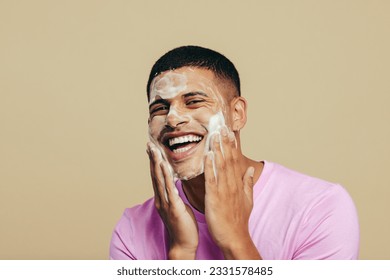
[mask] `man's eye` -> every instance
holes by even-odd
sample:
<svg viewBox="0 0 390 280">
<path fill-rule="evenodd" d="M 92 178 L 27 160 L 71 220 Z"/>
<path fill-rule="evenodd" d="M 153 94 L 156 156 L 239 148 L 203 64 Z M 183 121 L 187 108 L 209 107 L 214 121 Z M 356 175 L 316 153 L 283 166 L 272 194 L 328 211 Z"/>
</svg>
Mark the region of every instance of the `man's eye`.
<svg viewBox="0 0 390 280">
<path fill-rule="evenodd" d="M 150 113 L 152 114 L 156 113 L 160 113 L 164 112 L 169 109 L 167 105 L 161 105 L 157 106 L 151 109 Z"/>
<path fill-rule="evenodd" d="M 187 101 L 186 105 L 187 104 L 188 105 L 192 105 L 203 102 L 205 100 L 201 99 L 196 99 L 192 100 Z"/>
</svg>

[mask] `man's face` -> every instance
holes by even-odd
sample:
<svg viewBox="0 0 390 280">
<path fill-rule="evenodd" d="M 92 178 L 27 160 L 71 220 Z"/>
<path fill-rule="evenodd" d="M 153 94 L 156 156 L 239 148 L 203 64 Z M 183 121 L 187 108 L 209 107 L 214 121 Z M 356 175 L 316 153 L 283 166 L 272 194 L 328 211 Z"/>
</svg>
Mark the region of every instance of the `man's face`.
<svg viewBox="0 0 390 280">
<path fill-rule="evenodd" d="M 149 138 L 160 150 L 163 156 L 169 162 L 178 178 L 185 180 L 193 178 L 203 173 L 203 166 L 204 156 L 209 150 L 210 136 L 221 129 L 229 119 L 229 109 L 227 97 L 232 88 L 215 76 L 212 71 L 201 68 L 183 67 L 175 70 L 163 72 L 152 81 L 150 88 L 149 117 Z"/>
</svg>

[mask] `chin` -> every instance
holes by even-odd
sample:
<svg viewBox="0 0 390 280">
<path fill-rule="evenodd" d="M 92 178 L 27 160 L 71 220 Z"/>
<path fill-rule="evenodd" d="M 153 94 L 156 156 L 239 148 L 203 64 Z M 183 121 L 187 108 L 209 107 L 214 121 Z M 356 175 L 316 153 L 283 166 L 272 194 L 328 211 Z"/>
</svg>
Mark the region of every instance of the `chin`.
<svg viewBox="0 0 390 280">
<path fill-rule="evenodd" d="M 203 161 L 195 163 L 194 161 L 190 161 L 188 162 L 179 164 L 175 166 L 172 166 L 175 173 L 175 175 L 178 179 L 187 181 L 188 180 L 192 179 L 204 173 L 204 170 Z"/>
</svg>

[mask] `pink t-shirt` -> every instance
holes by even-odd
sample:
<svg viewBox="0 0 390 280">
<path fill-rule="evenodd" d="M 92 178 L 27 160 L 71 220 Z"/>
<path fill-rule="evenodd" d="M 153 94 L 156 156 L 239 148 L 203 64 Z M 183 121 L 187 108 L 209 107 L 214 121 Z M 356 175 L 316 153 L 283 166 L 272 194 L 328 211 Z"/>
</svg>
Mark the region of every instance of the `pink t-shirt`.
<svg viewBox="0 0 390 280">
<path fill-rule="evenodd" d="M 359 248 L 359 228 L 356 210 L 353 202 L 344 188 L 337 184 L 331 183 L 290 170 L 278 164 L 265 161 L 263 172 L 254 187 L 254 205 L 249 222 L 249 231 L 253 241 L 263 259 L 275 260 L 308 259 L 357 259 Z M 153 199 L 149 199 L 144 203 L 125 210 L 113 233 L 110 248 L 110 259 L 167 259 L 169 244 L 168 234 L 160 217 L 155 208 Z M 199 233 L 199 245 L 195 259 L 223 259 L 223 254 L 213 241 L 209 231 L 203 214 L 191 207 L 198 223 Z M 185 203 L 191 206 L 183 192 L 181 182 L 176 183 L 180 195 Z"/>
</svg>

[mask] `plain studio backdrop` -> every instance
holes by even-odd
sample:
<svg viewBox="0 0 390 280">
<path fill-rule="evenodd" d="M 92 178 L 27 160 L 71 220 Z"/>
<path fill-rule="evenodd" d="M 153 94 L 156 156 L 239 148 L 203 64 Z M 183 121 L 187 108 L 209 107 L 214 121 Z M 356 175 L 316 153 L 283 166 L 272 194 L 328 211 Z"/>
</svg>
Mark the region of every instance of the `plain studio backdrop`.
<svg viewBox="0 0 390 280">
<path fill-rule="evenodd" d="M 307 174 L 343 184 L 354 200 L 359 213 L 361 232 L 361 259 L 390 259 L 390 253 L 390 190 L 390 78 L 390 1 L 324 1 L 212 1 L 200 0 L 134 1 L 126 0 L 104 1 L 25 1 L 1 0 L 0 8 L 0 259 L 107 259 L 112 230 L 125 208 L 142 202 L 153 195 L 146 152 L 148 110 L 145 89 L 150 67 L 159 56 L 177 46 L 192 44 L 208 47 L 223 53 L 235 63 L 242 78 L 242 93 L 249 103 L 249 120 L 242 133 L 243 151 L 253 159 L 273 161 Z"/>
</svg>

